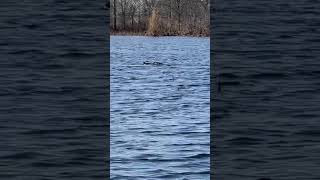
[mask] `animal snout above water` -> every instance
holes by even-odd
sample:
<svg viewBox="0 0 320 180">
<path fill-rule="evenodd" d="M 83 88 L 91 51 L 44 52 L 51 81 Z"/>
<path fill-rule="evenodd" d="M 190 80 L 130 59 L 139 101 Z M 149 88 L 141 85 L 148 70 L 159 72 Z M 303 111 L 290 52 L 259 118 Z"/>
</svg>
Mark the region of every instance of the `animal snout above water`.
<svg viewBox="0 0 320 180">
<path fill-rule="evenodd" d="M 156 62 L 155 60 L 155 62 L 145 61 L 142 63 L 145 65 L 162 65 L 164 64 L 160 62 Z"/>
</svg>

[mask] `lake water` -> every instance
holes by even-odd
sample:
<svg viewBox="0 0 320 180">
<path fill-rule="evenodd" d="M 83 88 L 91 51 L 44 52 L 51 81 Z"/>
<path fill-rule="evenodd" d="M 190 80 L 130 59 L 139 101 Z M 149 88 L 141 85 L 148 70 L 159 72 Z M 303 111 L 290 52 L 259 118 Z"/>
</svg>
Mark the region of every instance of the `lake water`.
<svg viewBox="0 0 320 180">
<path fill-rule="evenodd" d="M 25 179 L 42 180 L 67 179 L 88 180 L 107 179 L 107 165 L 108 149 L 107 142 L 108 122 L 108 87 L 107 78 L 108 36 L 106 32 L 107 26 L 104 6 L 105 2 L 78 0 L 80 1 L 69 1 L 57 0 L 42 2 L 34 0 L 6 0 L 1 1 L 0 14 L 1 37 L 0 48 L 1 55 L 0 72 L 0 179 L 7 179 L 18 180 Z"/>
<path fill-rule="evenodd" d="M 319 166 L 320 162 L 319 153 L 320 133 L 319 112 L 320 96 L 319 80 L 320 74 L 319 68 L 320 64 L 319 57 L 320 47 L 319 30 L 320 20 L 320 4 L 313 0 L 306 0 L 288 1 L 284 0 L 258 1 L 245 0 L 239 1 L 234 0 L 230 1 L 217 0 L 214 5 L 215 11 L 211 14 L 212 18 L 213 47 L 212 52 L 213 67 L 212 72 L 216 78 L 211 79 L 214 87 L 219 80 L 222 87 L 220 93 L 213 87 L 213 126 L 212 130 L 214 146 L 213 151 L 213 165 L 212 169 L 215 179 L 220 180 L 236 179 L 241 180 L 254 180 L 267 177 L 276 180 L 283 180 L 302 179 L 306 180 L 319 179 L 320 175 Z"/>
<path fill-rule="evenodd" d="M 210 45 L 210 38 L 176 37 L 155 37 L 111 36 L 111 78 L 111 113 L 111 179 L 133 180 L 138 179 L 209 179 L 210 170 L 210 124 L 209 120 L 210 102 L 210 59 L 209 55 Z M 162 63 L 160 65 L 144 64 L 145 61 Z"/>
</svg>

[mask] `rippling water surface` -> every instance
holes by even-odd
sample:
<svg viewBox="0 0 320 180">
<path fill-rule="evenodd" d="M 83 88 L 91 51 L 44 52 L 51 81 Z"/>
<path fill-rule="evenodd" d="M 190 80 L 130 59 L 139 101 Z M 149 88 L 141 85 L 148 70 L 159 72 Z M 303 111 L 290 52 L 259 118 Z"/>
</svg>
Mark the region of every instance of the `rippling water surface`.
<svg viewBox="0 0 320 180">
<path fill-rule="evenodd" d="M 166 37 L 155 38 L 151 37 L 111 36 L 111 45 L 111 179 L 133 179 L 209 179 L 209 145 L 210 141 L 209 116 L 210 71 L 209 52 L 210 46 L 208 38 Z M 155 62 L 160 62 L 161 65 L 143 64 L 144 61 Z"/>
<path fill-rule="evenodd" d="M 53 0 L 48 1 L 26 0 L 2 0 L 0 10 L 0 34 L 1 38 L 0 47 L 1 56 L 0 69 L 0 179 L 26 179 L 39 180 L 72 179 L 83 180 L 107 179 L 107 154 L 108 150 L 107 143 L 107 88 L 107 43 L 108 37 L 106 33 L 106 11 L 103 7 L 105 2 L 79 0 L 75 1 Z"/>
<path fill-rule="evenodd" d="M 307 180 L 320 178 L 319 164 L 320 124 L 319 120 L 320 114 L 319 106 L 320 102 L 320 63 L 319 59 L 320 45 L 319 30 L 320 20 L 320 5 L 318 1 L 310 0 L 301 0 L 293 1 L 279 0 L 265 1 L 235 0 L 229 1 L 217 0 L 214 5 L 215 10 L 212 16 L 213 49 L 212 56 L 214 67 L 212 72 L 215 76 L 213 85 L 220 82 L 220 93 L 215 87 L 212 101 L 214 108 L 212 113 L 214 120 L 212 131 L 214 144 L 213 153 L 213 173 L 217 180 L 231 179 L 244 180 L 253 180 L 267 177 L 277 180 L 283 180 L 302 179 Z"/>
</svg>

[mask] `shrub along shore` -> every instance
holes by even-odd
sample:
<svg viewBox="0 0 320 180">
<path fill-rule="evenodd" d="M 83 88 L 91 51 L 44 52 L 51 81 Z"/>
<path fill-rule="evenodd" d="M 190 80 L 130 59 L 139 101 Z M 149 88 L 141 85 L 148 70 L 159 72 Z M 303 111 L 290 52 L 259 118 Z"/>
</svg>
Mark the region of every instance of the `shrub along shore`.
<svg viewBox="0 0 320 180">
<path fill-rule="evenodd" d="M 188 33 L 182 34 L 180 34 L 176 33 L 178 34 L 171 33 L 173 34 L 167 33 L 155 35 L 151 35 L 147 32 L 137 32 L 121 31 L 112 31 L 111 30 L 110 35 L 117 36 L 155 36 L 153 37 L 162 36 L 177 36 L 194 37 L 209 37 L 210 35 L 209 33 L 201 34 L 186 34 Z"/>
</svg>

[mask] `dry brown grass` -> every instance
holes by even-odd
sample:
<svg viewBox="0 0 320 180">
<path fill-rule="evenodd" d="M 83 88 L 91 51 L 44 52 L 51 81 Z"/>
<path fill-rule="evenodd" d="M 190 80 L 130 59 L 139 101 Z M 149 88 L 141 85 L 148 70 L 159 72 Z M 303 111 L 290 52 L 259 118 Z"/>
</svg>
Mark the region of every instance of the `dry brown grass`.
<svg viewBox="0 0 320 180">
<path fill-rule="evenodd" d="M 160 14 L 158 10 L 156 9 L 154 9 L 150 18 L 149 17 L 149 21 L 147 35 L 154 36 L 159 36 L 163 34 L 163 30 L 161 20 Z"/>
<path fill-rule="evenodd" d="M 110 31 L 110 35 L 114 35 L 129 36 L 145 36 L 146 34 L 146 32 L 141 32 L 143 31 L 138 32 L 130 31 Z"/>
</svg>

